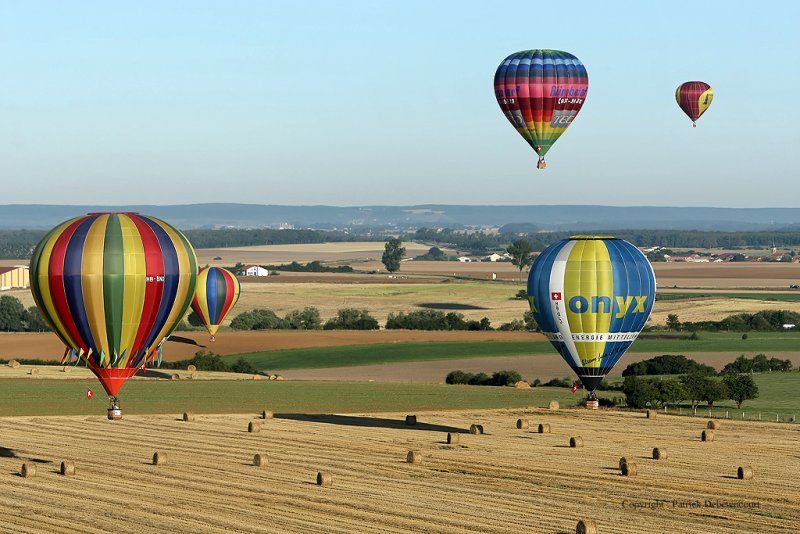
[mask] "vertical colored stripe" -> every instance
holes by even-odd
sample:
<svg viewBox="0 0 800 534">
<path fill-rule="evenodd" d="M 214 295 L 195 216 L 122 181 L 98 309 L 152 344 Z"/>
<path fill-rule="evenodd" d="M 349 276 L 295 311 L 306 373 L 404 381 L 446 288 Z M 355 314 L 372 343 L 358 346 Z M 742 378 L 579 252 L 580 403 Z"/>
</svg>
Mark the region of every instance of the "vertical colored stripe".
<svg viewBox="0 0 800 534">
<path fill-rule="evenodd" d="M 82 252 L 82 259 L 81 276 L 87 321 L 90 329 L 93 333 L 96 345 L 93 346 L 95 352 L 109 354 L 111 346 L 107 328 L 113 324 L 107 315 L 108 301 L 108 294 L 105 288 L 105 277 L 104 268 L 109 268 L 104 263 L 104 251 L 109 215 L 100 215 L 88 228 Z"/>
<path fill-rule="evenodd" d="M 146 269 L 145 255 L 141 237 L 130 216 L 122 214 L 118 216 L 122 238 L 124 254 L 124 268 L 125 278 L 123 299 L 124 303 L 121 324 L 120 345 L 116 348 L 125 354 L 124 359 L 118 364 L 126 368 L 134 355 L 133 349 L 145 301 Z"/>
</svg>

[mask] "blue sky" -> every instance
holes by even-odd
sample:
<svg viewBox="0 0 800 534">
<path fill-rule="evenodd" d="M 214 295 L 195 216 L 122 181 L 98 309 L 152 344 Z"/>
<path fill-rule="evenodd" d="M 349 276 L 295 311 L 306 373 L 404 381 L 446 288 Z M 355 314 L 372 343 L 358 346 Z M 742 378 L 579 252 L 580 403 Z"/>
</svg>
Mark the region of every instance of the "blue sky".
<svg viewBox="0 0 800 534">
<path fill-rule="evenodd" d="M 799 110 L 794 95 L 800 81 L 797 67 L 799 2 L 534 2 L 500 3 L 459 1 L 270 2 L 136 1 L 15 2 L 0 0 L 0 173 L 3 185 L 0 203 L 105 204 L 227 202 L 303 205 L 423 204 L 583 204 L 754 207 L 796 207 L 800 192 Z M 492 79 L 498 63 L 510 53 L 534 47 L 567 50 L 582 60 L 589 72 L 589 93 L 580 115 L 548 154 L 548 169 L 537 171 L 535 154 L 505 120 L 493 96 Z M 674 102 L 674 90 L 681 81 L 706 80 L 715 90 L 715 100 L 695 130 Z"/>
</svg>

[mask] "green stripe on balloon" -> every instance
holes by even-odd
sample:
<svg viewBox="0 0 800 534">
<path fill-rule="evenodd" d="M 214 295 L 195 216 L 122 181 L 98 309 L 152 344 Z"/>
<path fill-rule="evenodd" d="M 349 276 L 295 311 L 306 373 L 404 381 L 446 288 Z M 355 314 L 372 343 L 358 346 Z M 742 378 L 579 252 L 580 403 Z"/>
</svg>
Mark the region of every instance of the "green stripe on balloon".
<svg viewBox="0 0 800 534">
<path fill-rule="evenodd" d="M 119 355 L 120 351 L 124 301 L 124 249 L 121 225 L 119 221 L 119 215 L 110 215 L 105 231 L 105 237 L 103 251 L 103 278 L 104 304 L 106 320 L 106 328 L 111 351 L 114 356 Z"/>
</svg>

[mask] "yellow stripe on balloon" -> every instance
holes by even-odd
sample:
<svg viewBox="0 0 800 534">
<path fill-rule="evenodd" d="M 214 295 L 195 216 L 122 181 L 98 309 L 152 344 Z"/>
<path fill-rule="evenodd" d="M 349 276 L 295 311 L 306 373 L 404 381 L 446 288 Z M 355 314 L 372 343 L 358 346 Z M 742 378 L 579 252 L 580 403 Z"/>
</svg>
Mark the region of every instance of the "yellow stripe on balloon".
<svg viewBox="0 0 800 534">
<path fill-rule="evenodd" d="M 36 302 L 53 322 L 56 333 L 67 346 L 74 348 L 78 348 L 76 341 L 70 336 L 64 324 L 60 319 L 51 296 L 49 283 L 48 268 L 54 245 L 65 229 L 78 219 L 77 217 L 65 222 L 56 229 L 43 247 L 40 260 L 38 265 L 45 270 L 42 272 L 32 273 L 38 280 L 42 302 Z"/>
<path fill-rule="evenodd" d="M 125 356 L 117 366 L 122 368 L 129 367 L 129 363 L 133 355 L 131 351 L 136 339 L 145 299 L 146 286 L 146 263 L 143 243 L 139 232 L 135 224 L 128 215 L 120 214 L 118 216 L 121 228 L 124 254 L 124 288 L 123 297 L 125 304 L 123 308 L 122 324 L 120 340 L 120 350 L 124 352 Z"/>
<path fill-rule="evenodd" d="M 708 108 L 713 100 L 714 93 L 712 88 L 710 88 L 700 95 L 698 105 L 699 103 L 699 116 L 703 116 L 702 115 Z"/>
<path fill-rule="evenodd" d="M 208 276 L 210 269 L 205 267 L 198 275 L 195 293 L 200 309 L 199 314 L 203 324 L 210 325 L 210 312 L 208 307 L 207 282 Z M 213 335 L 215 333 L 209 331 Z"/>
<path fill-rule="evenodd" d="M 107 355 L 111 354 L 106 325 L 104 294 L 104 280 L 103 263 L 105 235 L 109 217 L 108 213 L 99 216 L 90 226 L 86 236 L 82 259 L 81 278 L 84 306 L 86 310 L 88 325 L 94 337 L 96 347 L 103 353 Z"/>
</svg>

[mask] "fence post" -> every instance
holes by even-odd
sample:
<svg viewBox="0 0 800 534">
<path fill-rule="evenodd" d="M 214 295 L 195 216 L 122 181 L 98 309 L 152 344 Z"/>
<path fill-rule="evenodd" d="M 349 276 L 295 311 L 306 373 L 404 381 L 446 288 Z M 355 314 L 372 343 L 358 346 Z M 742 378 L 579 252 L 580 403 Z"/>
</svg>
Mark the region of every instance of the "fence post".
<svg viewBox="0 0 800 534">
<path fill-rule="evenodd" d="M 729 417 L 729 411 L 726 410 L 726 419 L 730 418 Z"/>
</svg>

